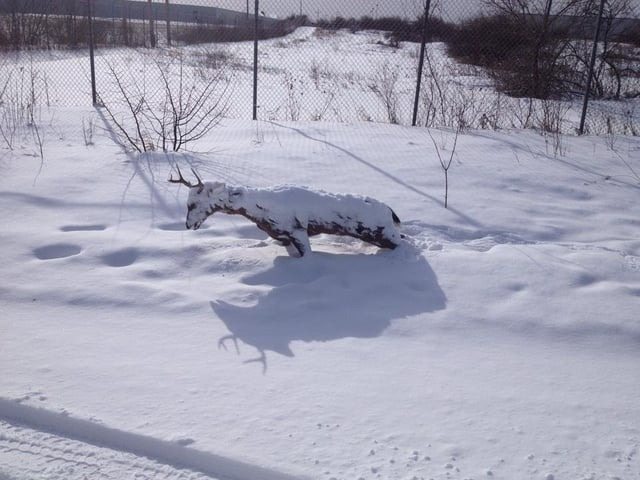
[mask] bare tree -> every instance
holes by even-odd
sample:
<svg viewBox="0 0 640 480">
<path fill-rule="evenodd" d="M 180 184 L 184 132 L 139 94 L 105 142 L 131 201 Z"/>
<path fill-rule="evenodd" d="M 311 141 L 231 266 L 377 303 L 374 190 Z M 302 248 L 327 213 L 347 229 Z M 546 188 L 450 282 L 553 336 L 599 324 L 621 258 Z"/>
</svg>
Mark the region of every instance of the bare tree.
<svg viewBox="0 0 640 480">
<path fill-rule="evenodd" d="M 600 5 L 600 0 L 485 0 L 485 4 L 495 13 L 513 23 L 512 29 L 527 33 L 523 38 L 532 40 L 524 43 L 509 60 L 507 69 L 494 72 L 497 82 L 503 82 L 515 89 L 515 95 L 543 99 L 561 96 L 568 92 L 584 89 L 589 68 L 590 47 L 588 42 L 582 39 L 592 39 L 595 19 Z M 597 67 L 594 73 L 591 93 L 596 97 L 611 96 L 618 99 L 621 95 L 623 77 L 634 75 L 628 69 L 627 55 L 620 54 L 621 46 L 611 40 L 616 28 L 616 19 L 633 14 L 632 0 L 606 0 L 605 4 Z"/>
<path fill-rule="evenodd" d="M 566 16 L 583 16 L 588 0 L 485 0 L 485 4 L 497 15 L 502 16 L 510 25 L 511 30 L 520 33 L 522 42 L 514 51 L 506 63 L 508 68 L 503 71 L 498 70 L 494 74 L 498 83 L 504 83 L 502 89 L 515 95 L 542 99 L 560 95 L 566 90 L 564 86 L 567 67 L 563 60 L 571 45 L 571 39 L 567 32 Z"/>
<path fill-rule="evenodd" d="M 451 153 L 448 160 L 444 160 L 441 155 L 440 149 L 432 135 L 429 128 L 426 128 L 427 132 L 433 144 L 435 149 L 442 169 L 444 174 L 445 180 L 445 187 L 444 204 L 445 208 L 448 208 L 448 190 L 449 186 L 448 175 L 449 170 L 452 164 L 452 161 L 456 151 L 458 137 L 459 135 L 459 129 L 455 130 L 454 142 L 451 149 Z"/>
<path fill-rule="evenodd" d="M 617 20 L 623 17 L 632 15 L 634 10 L 630 0 L 606 0 L 604 4 L 601 32 L 598 48 L 598 61 L 594 70 L 592 80 L 592 90 L 591 94 L 597 97 L 612 97 L 618 100 L 621 96 L 623 85 L 623 76 L 636 76 L 638 72 L 628 68 L 629 56 L 624 53 L 625 48 L 613 39 Z M 577 45 L 574 54 L 581 71 L 588 71 L 589 48 L 580 49 Z M 585 14 L 594 19 L 597 14 L 600 2 L 596 0 L 589 0 L 585 6 Z"/>
<path fill-rule="evenodd" d="M 222 71 L 212 72 L 206 77 L 197 74 L 194 67 L 186 64 L 185 54 L 175 57 L 156 59 L 151 63 L 153 71 L 157 76 L 163 88 L 159 90 L 148 91 L 145 84 L 137 81 L 138 73 L 130 71 L 126 73 L 117 71 L 113 66 L 109 65 L 109 73 L 117 92 L 115 98 L 100 98 L 111 121 L 124 144 L 139 152 L 156 150 L 169 151 L 178 151 L 187 149 L 189 145 L 201 139 L 221 121 L 228 109 L 231 91 L 231 80 Z"/>
</svg>

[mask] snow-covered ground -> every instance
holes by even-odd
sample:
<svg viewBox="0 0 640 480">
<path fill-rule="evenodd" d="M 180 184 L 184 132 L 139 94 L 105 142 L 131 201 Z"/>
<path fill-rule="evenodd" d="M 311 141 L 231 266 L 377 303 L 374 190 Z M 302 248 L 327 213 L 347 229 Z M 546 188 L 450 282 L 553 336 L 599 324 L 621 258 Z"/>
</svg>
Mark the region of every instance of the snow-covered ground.
<svg viewBox="0 0 640 480">
<path fill-rule="evenodd" d="M 401 41 L 395 49 L 381 31 L 334 31 L 302 27 L 286 37 L 261 41 L 259 48 L 258 115 L 260 119 L 275 121 L 291 120 L 352 122 L 369 121 L 411 124 L 414 102 L 419 45 Z M 491 77 L 483 69 L 460 63 L 450 58 L 443 43 L 429 43 L 417 119 L 419 125 L 477 128 L 557 128 L 566 133 L 576 133 L 582 108 L 582 96 L 578 94 L 572 100 L 543 102 L 508 97 L 495 91 Z M 131 91 L 136 90 L 151 102 L 163 90 L 162 72 L 172 65 L 176 74 L 180 58 L 185 77 L 220 78 L 219 90 L 228 101 L 226 114 L 233 118 L 251 118 L 253 97 L 253 42 L 196 45 L 182 48 L 138 49 L 97 49 L 96 54 L 96 83 L 101 100 L 112 106 L 124 102 L 117 86 L 119 80 Z M 0 54 L 0 93 L 8 78 L 26 90 L 31 80 L 30 69 L 35 72 L 36 83 L 43 103 L 85 106 L 91 97 L 90 68 L 86 52 L 52 51 Z M 622 101 L 591 100 L 586 130 L 597 134 L 638 132 L 640 121 L 640 99 L 629 98 Z M 625 78 L 623 96 L 635 90 L 633 79 Z"/>
<path fill-rule="evenodd" d="M 454 144 L 454 132 L 431 129 L 435 146 L 425 129 L 363 122 L 363 118 L 385 119 L 383 104 L 363 113 L 376 99 L 367 83 L 387 65 L 401 65 L 410 72 L 411 49 L 394 50 L 377 43 L 381 35 L 366 31 L 349 40 L 345 31 L 324 39 L 303 28 L 287 40 L 270 40 L 261 60 L 265 89 L 258 122 L 228 118 L 192 148 L 204 154 L 125 153 L 116 143 L 104 110 L 86 108 L 86 58 L 53 51 L 48 60 L 1 72 L 26 82 L 9 84 L 5 106 L 29 97 L 30 78 L 37 83 L 37 108 L 13 112 L 18 124 L 10 149 L 0 146 L 0 196 L 2 263 L 0 274 L 0 480 L 163 478 L 263 480 L 309 479 L 640 479 L 640 141 L 637 137 L 543 137 L 530 130 L 472 131 L 459 135 L 449 175 L 449 209 L 444 209 L 444 177 L 435 147 L 447 159 Z M 312 255 L 297 259 L 242 217 L 213 214 L 198 231 L 185 231 L 187 188 L 166 182 L 175 164 L 185 173 L 192 167 L 206 180 L 241 186 L 305 185 L 318 190 L 375 197 L 394 209 L 402 221 L 403 244 L 391 252 L 349 238 L 323 236 L 311 238 Z M 241 67 L 250 47 L 241 43 L 232 54 L 234 95 L 228 115 L 246 118 L 250 73 Z M 152 75 L 153 56 L 131 51 L 125 62 L 132 72 Z M 286 78 L 288 43 L 309 49 L 296 74 Z M 360 57 L 372 61 L 369 78 L 349 73 Z M 400 97 L 411 98 L 408 73 L 398 79 Z M 99 68 L 120 57 L 122 51 L 100 52 Z M 319 45 L 329 45 L 333 53 L 320 58 Z M 12 85 L 27 85 L 22 93 L 11 94 Z M 308 121 L 319 117 L 348 124 Z M 298 115 L 300 122 L 277 120 Z"/>
<path fill-rule="evenodd" d="M 172 478 L 288 478 L 385 479 L 436 478 L 640 478 L 640 227 L 638 178 L 640 141 L 621 137 L 614 152 L 599 137 L 567 138 L 565 157 L 549 156 L 543 137 L 531 132 L 471 133 L 460 136 L 450 174 L 450 209 L 443 208 L 443 175 L 431 140 L 423 129 L 364 123 L 350 125 L 225 121 L 203 144 L 209 155 L 124 154 L 105 130 L 98 129 L 92 146 L 84 147 L 80 119 L 91 112 L 60 108 L 56 129 L 65 135 L 47 138 L 44 166 L 27 146 L 2 155 L 3 174 L 0 180 L 3 258 L 0 288 L 0 475 L 4 478 L 125 478 L 124 474 Z M 395 251 L 384 251 L 349 238 L 312 238 L 313 255 L 297 260 L 242 218 L 215 214 L 196 232 L 184 230 L 187 189 L 166 182 L 173 163 L 196 168 L 205 179 L 244 185 L 302 184 L 329 191 L 371 195 L 393 207 L 402 220 L 407 243 Z M 432 131 L 444 154 L 454 144 L 451 132 Z"/>
</svg>

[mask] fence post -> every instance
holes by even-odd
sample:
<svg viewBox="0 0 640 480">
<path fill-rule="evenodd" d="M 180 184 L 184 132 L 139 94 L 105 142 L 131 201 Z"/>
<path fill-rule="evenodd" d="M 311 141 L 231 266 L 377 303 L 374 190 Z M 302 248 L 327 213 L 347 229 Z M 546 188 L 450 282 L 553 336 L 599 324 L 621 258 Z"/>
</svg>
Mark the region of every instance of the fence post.
<svg viewBox="0 0 640 480">
<path fill-rule="evenodd" d="M 89 44 L 90 66 L 91 85 L 92 91 L 92 102 L 93 106 L 97 106 L 97 99 L 96 80 L 95 69 L 94 46 L 94 31 L 93 27 L 92 4 L 92 0 L 87 0 L 87 12 L 89 31 Z"/>
<path fill-rule="evenodd" d="M 419 100 L 420 95 L 422 74 L 424 65 L 424 61 L 426 45 L 428 22 L 431 0 L 426 0 L 423 22 L 422 38 L 421 45 L 418 69 L 413 111 L 412 126 L 416 126 Z"/>
<path fill-rule="evenodd" d="M 600 32 L 604 8 L 606 0 L 601 0 L 596 27 L 590 61 L 587 83 L 585 90 L 584 99 L 580 123 L 579 130 L 581 136 L 584 132 L 584 128 L 588 105 L 593 74 L 597 52 L 597 48 Z"/>
<path fill-rule="evenodd" d="M 156 39 L 154 21 L 154 11 L 153 7 L 152 0 L 148 0 L 149 14 L 149 22 L 150 36 L 150 40 L 151 48 L 155 48 L 156 46 Z"/>
<path fill-rule="evenodd" d="M 254 47 L 253 82 L 253 120 L 257 120 L 257 93 L 258 71 L 258 30 L 259 24 L 258 20 L 259 8 L 259 0 L 255 0 L 254 25 Z"/>
<path fill-rule="evenodd" d="M 171 41 L 171 31 L 170 10 L 170 4 L 169 0 L 166 0 L 166 26 L 167 46 L 171 46 L 172 42 Z"/>
</svg>

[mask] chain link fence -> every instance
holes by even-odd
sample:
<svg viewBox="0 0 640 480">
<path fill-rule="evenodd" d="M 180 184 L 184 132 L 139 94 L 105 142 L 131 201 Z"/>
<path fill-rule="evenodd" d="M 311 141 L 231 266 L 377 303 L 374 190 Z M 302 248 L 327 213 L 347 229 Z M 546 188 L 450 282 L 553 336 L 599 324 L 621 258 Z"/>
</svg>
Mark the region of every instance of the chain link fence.
<svg viewBox="0 0 640 480">
<path fill-rule="evenodd" d="M 0 0 L 0 113 L 4 142 L 19 115 L 33 115 L 34 104 L 81 106 L 93 101 L 102 107 L 129 145 L 142 151 L 151 148 L 178 149 L 199 138 L 223 117 L 271 120 L 350 122 L 370 121 L 422 126 L 443 126 L 459 129 L 534 128 L 546 132 L 609 134 L 640 134 L 640 24 L 638 0 L 407 0 L 387 3 L 292 0 L 166 0 L 144 1 L 112 0 Z M 590 102 L 584 118 L 585 96 Z"/>
</svg>

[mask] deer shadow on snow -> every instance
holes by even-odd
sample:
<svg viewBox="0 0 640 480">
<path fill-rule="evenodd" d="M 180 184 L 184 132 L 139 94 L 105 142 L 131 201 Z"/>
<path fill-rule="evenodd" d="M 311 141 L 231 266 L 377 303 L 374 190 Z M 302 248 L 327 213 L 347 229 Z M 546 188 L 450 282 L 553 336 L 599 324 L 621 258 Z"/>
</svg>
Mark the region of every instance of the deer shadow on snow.
<svg viewBox="0 0 640 480">
<path fill-rule="evenodd" d="M 326 342 L 349 337 L 366 339 L 380 336 L 391 324 L 393 320 L 409 316 L 437 311 L 446 308 L 446 298 L 433 271 L 423 256 L 403 253 L 404 245 L 393 251 L 381 251 L 376 254 L 338 254 L 315 252 L 303 258 L 277 257 L 271 269 L 245 277 L 242 281 L 248 286 L 257 286 L 256 292 L 259 296 L 266 288 L 271 288 L 251 306 L 237 305 L 218 300 L 209 302 L 213 312 L 225 325 L 230 333 L 219 340 L 219 347 L 225 347 L 232 341 L 239 355 L 238 340 L 257 349 L 259 356 L 244 363 L 258 362 L 263 364 L 263 373 L 267 370 L 266 352 L 270 351 L 293 358 L 292 342 Z"/>
</svg>

